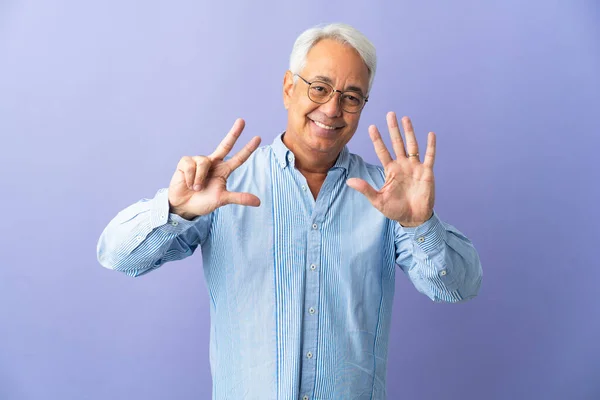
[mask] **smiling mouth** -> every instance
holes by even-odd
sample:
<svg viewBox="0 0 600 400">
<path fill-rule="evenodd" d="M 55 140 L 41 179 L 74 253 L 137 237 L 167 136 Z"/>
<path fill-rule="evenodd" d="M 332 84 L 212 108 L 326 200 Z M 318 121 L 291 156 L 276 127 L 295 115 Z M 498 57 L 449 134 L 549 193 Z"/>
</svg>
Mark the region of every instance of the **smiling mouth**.
<svg viewBox="0 0 600 400">
<path fill-rule="evenodd" d="M 311 119 L 312 122 L 319 127 L 328 130 L 336 130 L 342 128 L 340 127 L 330 126 L 317 121 L 315 121 Z"/>
</svg>

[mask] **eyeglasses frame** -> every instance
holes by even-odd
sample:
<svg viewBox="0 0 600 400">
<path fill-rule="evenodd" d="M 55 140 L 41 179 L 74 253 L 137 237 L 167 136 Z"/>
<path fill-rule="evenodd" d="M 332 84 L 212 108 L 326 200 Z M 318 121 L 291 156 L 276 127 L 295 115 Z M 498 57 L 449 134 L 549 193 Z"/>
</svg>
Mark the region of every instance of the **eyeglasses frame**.
<svg viewBox="0 0 600 400">
<path fill-rule="evenodd" d="M 348 91 L 342 91 L 333 87 L 330 83 L 324 82 L 320 80 L 315 80 L 310 82 L 298 74 L 297 73 L 293 76 L 297 76 L 301 79 L 308 85 L 307 94 L 308 98 L 312 101 L 317 104 L 325 104 L 331 100 L 337 91 L 341 94 L 338 100 L 338 104 L 340 108 L 344 111 L 348 113 L 355 114 L 361 112 L 364 107 L 368 101 L 369 96 L 364 96 L 360 93 L 352 90 Z M 327 85 L 333 89 L 329 97 L 326 101 L 321 103 L 316 101 L 311 98 L 309 94 L 311 85 L 318 82 Z M 344 93 L 354 93 L 359 95 L 363 100 L 361 107 L 356 111 L 348 111 L 343 108 L 341 104 L 341 98 Z"/>
</svg>

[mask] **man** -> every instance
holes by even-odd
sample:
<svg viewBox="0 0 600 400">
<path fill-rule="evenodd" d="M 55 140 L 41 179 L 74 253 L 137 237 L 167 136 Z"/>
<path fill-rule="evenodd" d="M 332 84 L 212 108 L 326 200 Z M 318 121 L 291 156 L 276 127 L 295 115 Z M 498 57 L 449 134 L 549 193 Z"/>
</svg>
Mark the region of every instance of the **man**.
<svg viewBox="0 0 600 400">
<path fill-rule="evenodd" d="M 118 214 L 103 231 L 98 244 L 98 259 L 103 266 L 137 277 L 174 260 L 185 258 L 201 245 L 204 271 L 210 297 L 211 326 L 210 355 L 214 399 L 384 399 L 385 392 L 387 354 L 396 265 L 400 267 L 418 290 L 437 302 L 460 302 L 477 296 L 482 275 L 478 254 L 468 239 L 453 227 L 440 221 L 434 210 L 434 185 L 435 133 L 429 133 L 427 148 L 422 162 L 410 119 L 402 118 L 406 149 L 395 114 L 386 115 L 395 157 L 389 153 L 375 125 L 368 130 L 383 168 L 365 163 L 359 156 L 349 153 L 346 145 L 355 133 L 363 107 L 367 101 L 376 69 L 375 48 L 361 33 L 347 25 L 335 24 L 307 30 L 296 40 L 283 84 L 283 101 L 288 113 L 287 128 L 271 145 L 259 148 L 260 138 L 255 137 L 232 158 L 225 160 L 243 130 L 244 122 L 238 119 L 216 150 L 208 156 L 182 157 L 167 190 L 161 189 L 152 200 L 135 203 Z"/>
</svg>

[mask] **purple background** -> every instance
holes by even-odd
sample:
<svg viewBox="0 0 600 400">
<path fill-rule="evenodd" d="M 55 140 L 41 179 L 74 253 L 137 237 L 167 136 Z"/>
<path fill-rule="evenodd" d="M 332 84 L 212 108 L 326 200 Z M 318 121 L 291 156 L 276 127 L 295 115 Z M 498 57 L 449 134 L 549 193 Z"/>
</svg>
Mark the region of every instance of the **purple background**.
<svg viewBox="0 0 600 400">
<path fill-rule="evenodd" d="M 366 129 L 373 122 L 385 132 L 385 113 L 390 110 L 412 117 L 422 147 L 428 130 L 438 133 L 436 211 L 472 239 L 480 253 L 485 273 L 479 298 L 463 305 L 436 305 L 417 292 L 403 275 L 398 275 L 389 359 L 388 386 L 389 399 L 600 399 L 599 224 L 598 159 L 600 98 L 600 13 L 597 1 L 455 1 L 401 1 L 391 5 L 365 1 L 280 3 L 171 1 L 42 2 L 7 0 L 0 2 L 0 150 L 2 218 L 0 285 L 0 399 L 208 399 L 212 390 L 208 359 L 208 300 L 199 253 L 136 280 L 102 268 L 96 261 L 96 243 L 103 228 L 120 209 L 167 186 L 180 156 L 210 153 L 238 116 L 247 119 L 244 141 L 259 134 L 266 145 L 286 127 L 280 88 L 294 39 L 305 29 L 317 23 L 344 21 L 362 30 L 376 45 L 380 64 L 372 95 L 350 149 L 377 163 Z"/>
</svg>

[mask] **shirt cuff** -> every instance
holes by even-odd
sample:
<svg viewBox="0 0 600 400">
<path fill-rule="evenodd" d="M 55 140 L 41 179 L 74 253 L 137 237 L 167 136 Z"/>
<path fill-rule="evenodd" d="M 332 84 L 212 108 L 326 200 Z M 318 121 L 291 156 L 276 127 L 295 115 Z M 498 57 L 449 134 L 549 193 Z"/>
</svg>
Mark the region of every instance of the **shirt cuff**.
<svg viewBox="0 0 600 400">
<path fill-rule="evenodd" d="M 151 229 L 158 228 L 164 231 L 178 235 L 182 233 L 195 224 L 204 216 L 198 216 L 192 220 L 187 220 L 176 214 L 169 212 L 170 208 L 168 198 L 168 188 L 161 188 L 157 193 L 152 201 L 150 212 L 151 214 Z"/>
<path fill-rule="evenodd" d="M 445 239 L 446 232 L 436 212 L 434 210 L 432 217 L 422 224 L 416 227 L 401 227 L 408 236 L 428 255 L 435 255 L 444 249 Z"/>
</svg>

